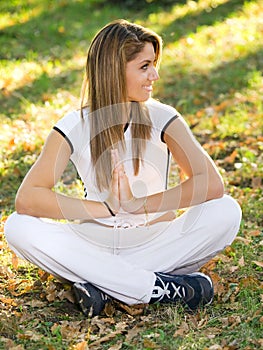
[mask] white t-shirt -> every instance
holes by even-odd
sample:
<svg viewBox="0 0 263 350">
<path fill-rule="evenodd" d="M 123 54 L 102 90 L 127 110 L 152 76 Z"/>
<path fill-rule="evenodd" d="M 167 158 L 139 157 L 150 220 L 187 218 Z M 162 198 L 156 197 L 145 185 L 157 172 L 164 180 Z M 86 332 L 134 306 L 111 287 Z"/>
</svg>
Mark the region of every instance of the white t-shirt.
<svg viewBox="0 0 263 350">
<path fill-rule="evenodd" d="M 153 99 L 149 99 L 145 104 L 147 106 L 152 123 L 151 139 L 147 140 L 143 163 L 140 164 L 140 169 L 137 176 L 134 175 L 132 160 L 131 138 L 130 125 L 124 130 L 124 137 L 126 145 L 126 150 L 122 158 L 126 173 L 128 177 L 132 191 L 135 197 L 141 197 L 166 190 L 168 180 L 170 161 L 170 154 L 162 138 L 164 132 L 167 127 L 179 114 L 173 107 L 163 104 Z M 84 185 L 86 199 L 97 201 L 105 201 L 108 195 L 108 191 L 100 192 L 96 185 L 94 169 L 91 160 L 90 147 L 89 113 L 86 111 L 82 120 L 79 110 L 68 113 L 55 124 L 54 129 L 63 135 L 69 143 L 72 151 L 70 159 L 74 164 L 79 175 Z M 123 225 L 124 221 L 128 225 L 132 226 L 142 224 L 145 220 L 145 215 L 133 215 L 124 213 L 120 213 L 114 218 L 96 219 L 100 222 L 111 225 Z M 155 214 L 151 214 L 149 219 L 153 218 Z M 158 216 L 162 213 L 158 213 Z"/>
</svg>

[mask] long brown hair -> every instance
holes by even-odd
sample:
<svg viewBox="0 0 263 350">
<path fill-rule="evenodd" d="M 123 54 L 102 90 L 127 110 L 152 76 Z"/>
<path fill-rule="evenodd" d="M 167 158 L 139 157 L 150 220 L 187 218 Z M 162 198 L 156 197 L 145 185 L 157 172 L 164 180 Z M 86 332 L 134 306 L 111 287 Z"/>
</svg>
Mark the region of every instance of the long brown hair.
<svg viewBox="0 0 263 350">
<path fill-rule="evenodd" d="M 110 183 L 112 168 L 110 154 L 111 148 L 118 148 L 120 152 L 125 150 L 125 146 L 123 126 L 129 119 L 130 114 L 132 117 L 132 123 L 131 127 L 133 160 L 134 174 L 137 175 L 139 170 L 146 144 L 146 140 L 150 138 L 152 125 L 147 109 L 143 103 L 139 102 L 128 103 L 126 80 L 126 64 L 134 59 L 143 49 L 146 43 L 149 42 L 153 44 L 155 53 L 156 67 L 160 63 L 162 48 L 162 40 L 155 32 L 136 24 L 123 20 L 118 20 L 110 23 L 100 30 L 95 36 L 92 41 L 88 51 L 85 75 L 82 88 L 81 99 L 81 112 L 83 117 L 83 109 L 88 107 L 89 111 L 90 131 L 90 141 L 91 157 L 95 170 L 95 176 L 97 185 L 100 190 L 107 189 Z"/>
</svg>

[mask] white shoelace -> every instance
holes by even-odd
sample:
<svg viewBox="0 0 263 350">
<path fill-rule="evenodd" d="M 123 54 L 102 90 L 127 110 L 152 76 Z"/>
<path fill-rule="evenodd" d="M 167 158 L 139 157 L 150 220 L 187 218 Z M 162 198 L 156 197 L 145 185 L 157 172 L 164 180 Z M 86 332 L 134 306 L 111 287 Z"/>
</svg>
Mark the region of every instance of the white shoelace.
<svg viewBox="0 0 263 350">
<path fill-rule="evenodd" d="M 162 286 L 156 286 L 154 287 L 152 296 L 160 301 L 166 296 L 169 299 L 175 299 L 176 297 L 180 298 L 184 298 L 186 296 L 186 292 L 184 287 L 179 285 L 177 287 L 174 282 L 167 282 L 166 284 L 159 278 L 158 277 L 159 280 L 162 284 Z M 171 287 L 172 285 L 173 290 L 172 292 Z M 173 293 L 173 295 L 170 294 Z"/>
</svg>

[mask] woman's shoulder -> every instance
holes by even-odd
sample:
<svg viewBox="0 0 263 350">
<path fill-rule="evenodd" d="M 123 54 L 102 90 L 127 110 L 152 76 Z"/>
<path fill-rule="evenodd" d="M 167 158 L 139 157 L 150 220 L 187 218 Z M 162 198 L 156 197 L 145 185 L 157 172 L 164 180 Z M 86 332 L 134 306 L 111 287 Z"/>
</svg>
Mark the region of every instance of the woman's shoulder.
<svg viewBox="0 0 263 350">
<path fill-rule="evenodd" d="M 179 115 L 179 112 L 172 106 L 164 103 L 156 99 L 152 98 L 150 98 L 150 99 L 145 102 L 147 103 L 145 103 L 151 113 L 158 113 L 160 116 L 160 113 L 162 113 L 166 115 L 168 114 L 174 116 L 177 114 Z"/>
<path fill-rule="evenodd" d="M 149 111 L 150 116 L 151 120 L 155 123 L 164 125 L 169 121 L 180 116 L 180 114 L 175 108 L 170 105 L 163 103 L 158 100 L 152 98 L 145 102 L 145 104 Z"/>
<path fill-rule="evenodd" d="M 83 127 L 84 122 L 86 124 L 88 114 L 87 110 L 84 109 L 82 115 L 80 109 L 76 109 L 68 112 L 61 118 L 57 121 L 54 127 L 55 128 L 61 129 L 63 131 L 70 132 L 74 129 L 82 129 Z"/>
</svg>

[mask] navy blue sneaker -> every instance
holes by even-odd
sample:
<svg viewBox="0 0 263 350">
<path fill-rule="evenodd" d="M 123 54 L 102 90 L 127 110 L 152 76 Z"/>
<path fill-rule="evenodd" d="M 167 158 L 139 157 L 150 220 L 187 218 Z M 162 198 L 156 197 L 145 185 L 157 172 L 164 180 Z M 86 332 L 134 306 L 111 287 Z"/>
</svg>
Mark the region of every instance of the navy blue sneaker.
<svg viewBox="0 0 263 350">
<path fill-rule="evenodd" d="M 213 288 L 213 284 L 210 278 L 202 273 L 195 273 L 183 275 L 175 275 L 164 273 L 156 273 L 156 280 L 151 299 L 149 303 L 155 303 L 159 302 L 170 303 L 180 302 L 185 305 L 192 310 L 196 310 L 200 306 L 206 305 L 211 303 L 213 299 L 214 293 Z"/>
<path fill-rule="evenodd" d="M 87 283 L 79 283 L 77 282 L 73 284 L 73 289 L 75 294 L 76 300 L 78 303 L 84 315 L 91 317 L 99 315 L 103 310 L 106 304 L 111 301 L 111 298 L 106 294 L 94 286 L 90 283 L 86 282 Z"/>
</svg>

